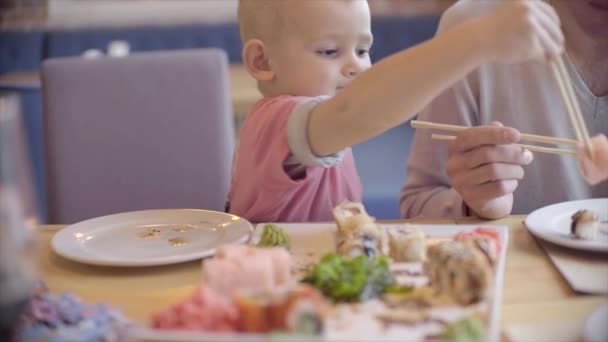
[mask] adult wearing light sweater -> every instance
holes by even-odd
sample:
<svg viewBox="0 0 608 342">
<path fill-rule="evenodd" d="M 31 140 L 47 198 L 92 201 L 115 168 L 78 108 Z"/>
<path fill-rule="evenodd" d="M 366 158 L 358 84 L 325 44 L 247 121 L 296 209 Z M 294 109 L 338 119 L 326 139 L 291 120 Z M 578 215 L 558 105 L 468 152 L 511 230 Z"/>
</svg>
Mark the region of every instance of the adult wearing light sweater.
<svg viewBox="0 0 608 342">
<path fill-rule="evenodd" d="M 400 207 L 403 217 L 429 216 L 436 217 L 452 217 L 475 215 L 485 218 L 497 218 L 512 214 L 526 214 L 542 206 L 564 201 L 596 197 L 608 197 L 608 182 L 591 185 L 582 177 L 576 158 L 531 152 L 508 144 L 519 141 L 520 132 L 568 138 L 574 138 L 574 132 L 549 65 L 537 61 L 513 65 L 485 64 L 434 100 L 419 116 L 419 120 L 477 127 L 464 131 L 451 143 L 432 139 L 428 130 L 417 130 L 408 164 L 408 178 L 402 191 Z M 551 2 L 560 17 L 566 40 L 566 65 L 587 126 L 591 135 L 608 133 L 608 0 L 555 0 Z M 440 22 L 439 31 L 443 31 L 461 22 L 486 11 L 501 2 L 462 0 L 446 11 Z"/>
</svg>

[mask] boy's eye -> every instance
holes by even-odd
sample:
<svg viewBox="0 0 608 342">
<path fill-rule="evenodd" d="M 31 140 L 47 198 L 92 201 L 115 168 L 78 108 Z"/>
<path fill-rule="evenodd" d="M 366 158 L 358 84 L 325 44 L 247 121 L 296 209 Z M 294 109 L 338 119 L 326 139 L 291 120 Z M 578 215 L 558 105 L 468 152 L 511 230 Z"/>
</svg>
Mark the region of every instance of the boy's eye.
<svg viewBox="0 0 608 342">
<path fill-rule="evenodd" d="M 317 51 L 318 54 L 324 56 L 334 56 L 337 54 L 338 50 L 336 49 L 322 49 Z"/>
<path fill-rule="evenodd" d="M 357 51 L 357 55 L 361 57 L 366 55 L 369 54 L 369 50 L 367 49 L 358 49 Z"/>
</svg>

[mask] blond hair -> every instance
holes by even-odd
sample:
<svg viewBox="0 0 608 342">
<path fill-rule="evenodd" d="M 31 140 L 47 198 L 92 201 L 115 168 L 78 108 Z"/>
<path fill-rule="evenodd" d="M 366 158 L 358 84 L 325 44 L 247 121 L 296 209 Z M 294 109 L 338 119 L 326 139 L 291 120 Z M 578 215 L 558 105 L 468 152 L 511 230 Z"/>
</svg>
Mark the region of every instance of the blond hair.
<svg viewBox="0 0 608 342">
<path fill-rule="evenodd" d="M 238 16 L 241 38 L 244 43 L 252 39 L 259 39 L 263 41 L 281 31 L 282 22 L 281 7 L 286 0 L 239 0 L 238 5 Z"/>
</svg>

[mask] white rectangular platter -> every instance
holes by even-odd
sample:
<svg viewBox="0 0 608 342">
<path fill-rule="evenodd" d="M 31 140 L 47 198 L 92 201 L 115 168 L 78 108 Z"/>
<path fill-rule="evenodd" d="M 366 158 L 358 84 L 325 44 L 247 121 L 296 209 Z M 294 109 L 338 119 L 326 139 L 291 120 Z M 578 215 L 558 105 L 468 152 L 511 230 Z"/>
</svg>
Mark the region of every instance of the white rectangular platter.
<svg viewBox="0 0 608 342">
<path fill-rule="evenodd" d="M 387 329 L 368 317 L 361 316 L 351 325 L 353 329 L 347 333 L 334 333 L 330 323 L 328 331 L 321 337 L 301 336 L 240 334 L 222 334 L 137 328 L 133 330 L 133 337 L 139 340 L 155 342 L 162 341 L 190 342 L 195 341 L 300 341 L 304 340 L 337 341 L 347 340 L 352 341 L 409 341 L 421 339 L 421 332 L 433 330 L 432 326 L 417 326 L 413 327 L 401 326 L 396 329 Z M 505 261 L 508 242 L 508 227 L 491 225 L 415 225 L 421 227 L 430 240 L 437 240 L 448 239 L 460 232 L 469 231 L 481 226 L 497 231 L 500 235 L 502 246 L 494 274 L 492 295 L 486 302 L 482 302 L 477 309 L 483 310 L 488 322 L 488 330 L 486 334 L 489 341 L 499 341 Z M 291 250 L 296 269 L 303 268 L 311 263 L 319 260 L 326 253 L 335 252 L 335 238 L 336 226 L 332 223 L 276 223 L 289 235 L 291 243 Z M 259 224 L 256 228 L 251 243 L 258 241 L 264 224 Z M 404 224 L 380 224 L 380 226 L 388 228 L 400 226 Z M 361 307 L 366 308 L 365 303 Z"/>
</svg>

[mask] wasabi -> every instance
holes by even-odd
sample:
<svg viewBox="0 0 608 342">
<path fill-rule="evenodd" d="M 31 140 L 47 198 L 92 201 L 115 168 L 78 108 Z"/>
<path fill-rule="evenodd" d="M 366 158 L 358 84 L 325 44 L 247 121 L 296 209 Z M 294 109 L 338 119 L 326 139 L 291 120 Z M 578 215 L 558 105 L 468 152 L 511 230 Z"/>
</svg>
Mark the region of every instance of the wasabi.
<svg viewBox="0 0 608 342">
<path fill-rule="evenodd" d="M 279 246 L 288 249 L 290 248 L 290 242 L 288 236 L 283 229 L 274 224 L 265 224 L 263 232 L 261 238 L 257 245 L 259 247 L 272 247 Z"/>
<path fill-rule="evenodd" d="M 478 318 L 473 316 L 469 316 L 452 323 L 447 326 L 440 336 L 440 338 L 452 341 L 462 341 L 473 342 L 480 341 L 478 342 L 486 341 L 487 339 L 483 322 Z"/>
</svg>

